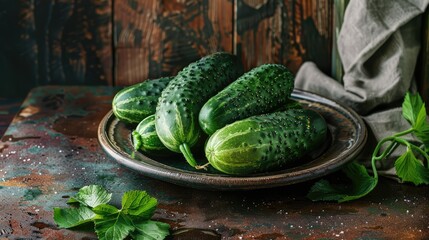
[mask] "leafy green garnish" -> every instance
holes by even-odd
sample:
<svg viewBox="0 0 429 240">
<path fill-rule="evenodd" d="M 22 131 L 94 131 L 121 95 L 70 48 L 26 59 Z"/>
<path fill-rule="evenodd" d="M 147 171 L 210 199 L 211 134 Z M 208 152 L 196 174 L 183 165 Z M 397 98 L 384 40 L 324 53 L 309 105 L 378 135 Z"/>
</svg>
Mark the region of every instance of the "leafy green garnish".
<svg viewBox="0 0 429 240">
<path fill-rule="evenodd" d="M 429 184 L 429 169 L 425 168 L 422 162 L 418 160 L 410 149 L 406 149 L 408 150 L 396 160 L 395 165 L 396 170 L 399 177 L 405 182 L 411 182 L 416 185 L 423 184 Z"/>
<path fill-rule="evenodd" d="M 315 200 L 334 201 L 343 202 L 352 200 L 360 198 L 367 194 L 375 187 L 377 183 L 377 179 L 370 176 L 369 175 L 365 167 L 355 162 L 351 162 L 342 169 L 345 173 L 352 181 L 352 186 L 335 186 L 331 184 L 325 180 L 318 181 L 312 188 L 307 196 L 311 199 Z"/>
<path fill-rule="evenodd" d="M 123 239 L 128 236 L 131 232 L 135 230 L 133 223 L 127 215 L 122 212 L 118 212 L 118 213 L 111 215 L 104 216 L 104 217 L 95 221 L 95 230 L 100 240 Z"/>
<path fill-rule="evenodd" d="M 139 216 L 148 219 L 152 216 L 155 210 L 157 204 L 157 200 L 154 198 L 148 195 L 146 192 L 142 191 L 129 191 L 124 194 L 122 201 L 122 211 L 127 214 L 134 216 Z"/>
<path fill-rule="evenodd" d="M 54 208 L 54 219 L 60 228 L 69 228 L 78 226 L 89 222 L 93 222 L 95 227 L 95 231 L 99 239 L 114 240 L 124 239 L 128 237 L 135 239 L 147 239 L 154 240 L 163 239 L 169 235 L 169 225 L 161 222 L 150 220 L 154 213 L 157 204 L 157 200 L 149 195 L 144 191 L 140 191 L 136 190 L 125 192 L 122 198 L 122 205 L 121 209 L 107 203 L 111 200 L 111 194 L 99 185 L 91 185 L 81 188 L 77 194 L 67 202 L 73 207 L 67 208 Z"/>
<path fill-rule="evenodd" d="M 75 203 L 77 202 L 81 204 L 92 208 L 101 204 L 103 204 L 108 203 L 111 199 L 111 195 L 113 194 L 109 194 L 105 189 L 100 186 L 96 185 L 88 185 L 90 186 L 85 186 L 81 188 L 78 192 L 75 197 L 71 198 L 68 202 L 69 203 Z"/>
<path fill-rule="evenodd" d="M 425 109 L 424 104 L 420 96 L 416 94 L 407 93 L 405 96 L 402 106 L 402 114 L 405 119 L 410 122 L 410 124 L 414 127 L 420 126 L 425 120 Z M 424 114 L 423 117 L 423 121 L 422 118 L 422 113 Z"/>
<path fill-rule="evenodd" d="M 429 124 L 426 120 L 426 115 L 427 115 L 426 111 L 425 104 L 421 98 L 420 95 L 407 93 L 402 106 L 404 118 L 412 125 L 412 129 L 414 130 L 414 134 L 424 145 L 426 152 L 429 152 Z"/>
<path fill-rule="evenodd" d="M 378 182 L 378 175 L 376 167 L 376 161 L 382 161 L 390 156 L 395 148 L 400 145 L 406 146 L 406 152 L 396 159 L 395 163 L 395 167 L 397 175 L 403 182 L 410 182 L 416 185 L 425 184 L 429 184 L 429 157 L 428 153 L 429 149 L 429 124 L 426 120 L 426 111 L 425 104 L 419 94 L 406 93 L 403 104 L 402 105 L 402 115 L 411 125 L 410 129 L 392 135 L 381 140 L 376 146 L 372 155 L 371 161 L 373 176 L 369 175 L 365 167 L 355 162 L 346 165 L 342 170 L 352 182 L 352 186 L 334 185 L 325 180 L 321 180 L 314 184 L 308 193 L 307 197 L 314 201 L 334 201 L 343 202 L 357 199 L 366 195 L 374 189 Z M 423 146 L 418 146 L 401 137 L 408 134 L 412 134 L 418 138 L 421 142 Z M 389 144 L 382 152 L 381 149 L 384 144 Z M 420 160 L 416 156 L 420 156 L 424 159 Z"/>
<path fill-rule="evenodd" d="M 85 206 L 80 206 L 77 208 L 54 208 L 54 219 L 58 226 L 62 228 L 70 228 L 75 227 L 82 224 L 93 221 L 93 220 L 96 216 L 96 214 L 89 208 Z"/>
<path fill-rule="evenodd" d="M 164 233 L 168 233 L 169 229 L 169 225 L 165 223 L 150 220 L 146 220 L 135 224 L 136 231 L 132 232 L 131 235 L 133 239 L 138 240 L 151 240 L 162 239 L 166 237 L 168 235 L 164 235 Z"/>
</svg>

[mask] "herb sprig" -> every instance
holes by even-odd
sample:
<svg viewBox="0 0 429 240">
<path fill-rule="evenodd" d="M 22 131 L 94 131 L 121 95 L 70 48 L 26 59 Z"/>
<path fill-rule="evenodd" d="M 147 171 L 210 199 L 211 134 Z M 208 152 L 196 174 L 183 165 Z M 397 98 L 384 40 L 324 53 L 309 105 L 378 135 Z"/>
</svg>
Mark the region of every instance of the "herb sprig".
<svg viewBox="0 0 429 240">
<path fill-rule="evenodd" d="M 96 185 L 90 185 L 81 188 L 75 196 L 71 198 L 68 202 L 72 207 L 68 208 L 54 208 L 54 219 L 57 225 L 61 228 L 72 228 L 89 222 L 93 222 L 95 227 L 95 231 L 100 240 L 115 240 L 124 239 L 128 237 L 135 239 L 147 239 L 154 240 L 163 239 L 169 235 L 169 225 L 161 222 L 150 220 L 154 213 L 158 201 L 143 191 L 136 190 L 125 192 L 122 198 L 122 203 L 121 210 L 112 205 L 108 204 L 111 199 L 112 194 L 107 192 L 103 187 Z"/>
<path fill-rule="evenodd" d="M 379 178 L 376 166 L 376 161 L 382 161 L 388 158 L 398 146 L 402 145 L 406 147 L 406 151 L 396 159 L 394 166 L 395 166 L 397 176 L 404 182 L 410 182 L 416 185 L 425 184 L 429 184 L 429 154 L 429 124 L 426 119 L 426 111 L 425 104 L 419 94 L 406 93 L 402 106 L 402 116 L 412 125 L 409 129 L 384 138 L 378 142 L 372 155 L 371 162 L 373 176 L 370 175 L 365 167 L 355 161 L 346 165 L 342 170 L 351 181 L 352 186 L 334 185 L 323 179 L 315 183 L 310 190 L 307 197 L 314 201 L 331 201 L 344 202 L 360 198 L 368 194 L 376 187 Z M 403 137 L 410 134 L 414 135 L 421 142 L 421 147 L 407 140 Z M 382 151 L 381 148 L 386 145 L 388 146 Z"/>
</svg>

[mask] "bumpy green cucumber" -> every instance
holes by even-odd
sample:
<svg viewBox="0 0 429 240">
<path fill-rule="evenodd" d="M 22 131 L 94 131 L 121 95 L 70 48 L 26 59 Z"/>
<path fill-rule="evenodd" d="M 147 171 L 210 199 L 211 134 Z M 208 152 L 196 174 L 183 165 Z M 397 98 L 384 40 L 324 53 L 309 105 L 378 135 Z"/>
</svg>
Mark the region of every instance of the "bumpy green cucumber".
<svg viewBox="0 0 429 240">
<path fill-rule="evenodd" d="M 163 91 L 158 103 L 156 111 L 156 131 L 163 144 L 169 149 L 175 152 L 181 152 L 189 164 L 195 167 L 197 164 L 190 150 L 197 142 L 203 134 L 198 122 L 198 115 L 202 106 L 207 100 L 234 80 L 238 78 L 243 72 L 243 68 L 238 58 L 230 53 L 220 52 L 202 58 L 199 60 L 190 64 L 181 71 L 177 75 Z"/>
<path fill-rule="evenodd" d="M 121 121 L 127 124 L 132 125 L 136 125 L 140 123 L 146 117 L 155 113 L 157 103 L 162 91 L 173 78 L 174 77 L 163 77 L 158 79 L 148 80 L 124 88 L 117 93 L 116 94 L 112 102 L 112 109 L 115 116 Z"/>
<path fill-rule="evenodd" d="M 136 128 L 132 133 L 133 139 L 133 143 L 135 150 L 140 150 L 146 153 L 157 154 L 165 154 L 170 152 L 163 144 L 160 140 L 156 132 L 155 125 L 155 115 L 150 115 L 144 119 L 138 124 Z"/>
<path fill-rule="evenodd" d="M 213 134 L 217 130 L 232 122 L 252 116 L 271 112 L 286 103 L 292 92 L 294 87 L 294 76 L 285 66 L 278 64 L 265 64 L 259 66 L 244 74 L 206 102 L 199 113 L 199 122 L 202 129 L 209 135 Z"/>
<path fill-rule="evenodd" d="M 243 175 L 267 171 L 275 169 L 280 169 L 287 164 L 292 163 L 302 157 L 307 153 L 320 147 L 326 137 L 327 131 L 327 125 L 323 117 L 314 111 L 306 109 L 292 109 L 284 111 L 249 117 L 249 118 L 237 121 L 222 128 L 215 132 L 209 139 L 205 148 L 205 154 L 210 164 L 215 168 L 224 173 L 235 175 Z"/>
</svg>

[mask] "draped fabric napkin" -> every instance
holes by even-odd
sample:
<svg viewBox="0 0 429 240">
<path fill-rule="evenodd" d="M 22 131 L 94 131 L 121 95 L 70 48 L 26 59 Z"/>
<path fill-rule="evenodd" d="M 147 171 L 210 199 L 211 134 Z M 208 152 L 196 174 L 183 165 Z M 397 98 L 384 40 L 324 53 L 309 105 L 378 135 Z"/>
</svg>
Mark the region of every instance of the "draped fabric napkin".
<svg viewBox="0 0 429 240">
<path fill-rule="evenodd" d="M 303 63 L 296 76 L 295 87 L 325 96 L 350 107 L 362 116 L 370 132 L 369 145 L 395 133 L 410 128 L 408 122 L 403 119 L 401 105 L 406 91 L 415 91 L 413 76 L 421 43 L 421 16 L 429 4 L 429 0 L 397 0 L 393 1 L 377 0 L 350 0 L 344 15 L 344 20 L 339 35 L 337 45 L 344 72 L 343 78 L 341 82 L 333 79 L 319 70 L 315 64 L 311 62 Z M 394 176 L 395 172 L 392 163 L 387 160 L 385 166 L 379 166 L 380 170 L 384 170 L 382 174 Z M 371 156 L 367 154 L 363 154 L 360 160 L 369 162 Z M 391 158 L 395 160 L 398 155 L 394 153 Z"/>
</svg>

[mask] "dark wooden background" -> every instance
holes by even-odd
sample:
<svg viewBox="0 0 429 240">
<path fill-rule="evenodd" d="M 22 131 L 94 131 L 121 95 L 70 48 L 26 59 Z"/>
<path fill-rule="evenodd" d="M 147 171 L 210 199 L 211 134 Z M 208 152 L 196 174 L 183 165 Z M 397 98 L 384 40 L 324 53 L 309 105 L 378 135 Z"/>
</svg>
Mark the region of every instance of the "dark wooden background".
<svg viewBox="0 0 429 240">
<path fill-rule="evenodd" d="M 330 75 L 336 65 L 331 70 L 331 64 L 336 55 L 332 49 L 335 29 L 335 10 L 339 11 L 338 4 L 347 0 L 162 0 L 0 0 L 0 98 L 23 98 L 31 88 L 43 85 L 103 85 L 126 86 L 148 79 L 175 74 L 187 64 L 215 51 L 227 51 L 239 55 L 243 61 L 247 70 L 263 63 L 283 63 L 295 73 L 304 61 L 314 61 L 322 71 Z M 422 51 L 426 52 L 416 70 L 416 76 L 420 91 L 429 103 L 429 61 L 428 18 L 427 10 L 424 22 Z"/>
<path fill-rule="evenodd" d="M 187 64 L 215 51 L 227 51 L 240 55 L 247 69 L 265 63 L 283 63 L 296 72 L 303 61 L 310 60 L 315 61 L 325 73 L 330 73 L 330 66 L 332 39 L 332 14 L 333 0 L 189 0 L 101 0 L 0 0 L 0 97 L 11 97 L 24 96 L 32 87 L 51 84 L 119 85 L 125 86 L 151 78 L 175 74 Z"/>
</svg>

